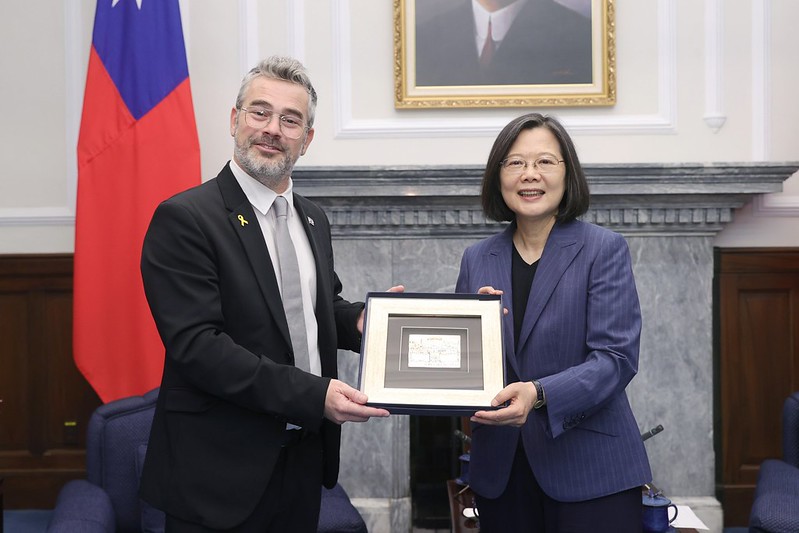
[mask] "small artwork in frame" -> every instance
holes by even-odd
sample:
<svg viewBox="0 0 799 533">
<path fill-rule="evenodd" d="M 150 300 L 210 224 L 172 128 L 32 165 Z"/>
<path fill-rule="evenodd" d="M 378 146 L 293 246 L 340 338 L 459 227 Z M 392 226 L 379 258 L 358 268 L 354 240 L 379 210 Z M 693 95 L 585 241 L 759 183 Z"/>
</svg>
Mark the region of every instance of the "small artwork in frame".
<svg viewBox="0 0 799 533">
<path fill-rule="evenodd" d="M 546 106 L 604 106 L 616 104 L 614 0 L 394 0 L 394 52 L 395 108 L 519 107 Z"/>
<path fill-rule="evenodd" d="M 409 293 L 369 293 L 367 297 L 359 382 L 360 389 L 369 397 L 368 405 L 383 407 L 394 413 L 407 414 L 466 415 L 482 409 L 492 409 L 491 400 L 504 386 L 504 358 L 502 348 L 501 296 L 483 295 Z"/>
</svg>

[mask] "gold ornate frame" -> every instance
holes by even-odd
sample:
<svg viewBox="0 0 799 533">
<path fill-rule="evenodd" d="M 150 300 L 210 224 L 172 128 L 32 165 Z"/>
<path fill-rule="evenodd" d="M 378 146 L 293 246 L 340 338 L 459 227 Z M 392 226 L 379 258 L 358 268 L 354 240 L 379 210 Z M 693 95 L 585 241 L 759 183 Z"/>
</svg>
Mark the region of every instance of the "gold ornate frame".
<svg viewBox="0 0 799 533">
<path fill-rule="evenodd" d="M 415 41 L 416 0 L 394 0 L 394 54 L 395 108 L 402 109 L 468 108 L 486 107 L 613 106 L 616 100 L 615 21 L 614 0 L 591 0 L 593 56 L 592 65 L 594 82 L 589 84 L 488 85 L 453 86 L 416 86 Z"/>
</svg>

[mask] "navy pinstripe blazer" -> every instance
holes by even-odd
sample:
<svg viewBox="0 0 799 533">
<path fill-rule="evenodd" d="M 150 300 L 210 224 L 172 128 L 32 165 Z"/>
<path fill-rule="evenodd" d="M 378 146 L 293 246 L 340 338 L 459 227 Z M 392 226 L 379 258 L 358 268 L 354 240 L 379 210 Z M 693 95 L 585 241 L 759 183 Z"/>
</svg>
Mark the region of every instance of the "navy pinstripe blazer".
<svg viewBox="0 0 799 533">
<path fill-rule="evenodd" d="M 539 379 L 546 393 L 547 406 L 531 413 L 522 428 L 473 425 L 470 474 L 472 489 L 487 498 L 499 497 L 506 486 L 520 435 L 532 470 L 543 491 L 557 501 L 582 501 L 615 493 L 651 482 L 651 472 L 643 442 L 624 389 L 637 372 L 641 324 L 641 315 L 627 243 L 620 234 L 579 221 L 555 225 L 549 235 L 533 282 L 517 347 L 514 343 L 511 271 L 513 223 L 503 232 L 472 245 L 464 252 L 456 292 L 473 293 L 486 284 L 504 291 L 503 304 L 509 311 L 502 321 L 506 362 L 524 382 Z"/>
</svg>

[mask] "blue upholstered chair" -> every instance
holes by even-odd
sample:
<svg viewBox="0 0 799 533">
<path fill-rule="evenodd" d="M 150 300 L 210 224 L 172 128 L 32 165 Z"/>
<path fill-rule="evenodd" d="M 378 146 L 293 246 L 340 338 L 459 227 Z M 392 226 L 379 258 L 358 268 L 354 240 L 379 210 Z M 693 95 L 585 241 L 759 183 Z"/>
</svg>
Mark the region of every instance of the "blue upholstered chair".
<svg viewBox="0 0 799 533">
<path fill-rule="evenodd" d="M 158 389 L 144 395 L 117 400 L 101 406 L 93 414 L 88 424 L 86 458 L 88 479 L 71 481 L 64 485 L 58 497 L 48 529 L 51 533 L 138 532 L 152 532 L 163 531 L 165 514 L 141 501 L 138 496 L 139 478 L 148 440 Z M 323 489 L 319 527 L 318 531 L 328 533 L 367 533 L 365 523 L 341 486 L 337 485 L 331 490 Z"/>
<path fill-rule="evenodd" d="M 799 533 L 799 391 L 794 393 L 785 400 L 782 413 L 783 433 L 783 459 L 767 459 L 761 465 L 750 516 L 750 532 L 761 533 Z"/>
</svg>

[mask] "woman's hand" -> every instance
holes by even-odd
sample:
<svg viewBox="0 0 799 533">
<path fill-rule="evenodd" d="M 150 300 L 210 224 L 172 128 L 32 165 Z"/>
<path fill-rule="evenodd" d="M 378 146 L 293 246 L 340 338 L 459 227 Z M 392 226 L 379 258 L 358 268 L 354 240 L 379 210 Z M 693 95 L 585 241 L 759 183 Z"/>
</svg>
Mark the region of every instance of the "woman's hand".
<svg viewBox="0 0 799 533">
<path fill-rule="evenodd" d="M 502 295 L 504 291 L 495 289 L 493 287 L 489 286 L 484 286 L 480 288 L 479 288 L 477 292 L 479 294 L 498 295 Z"/>
<path fill-rule="evenodd" d="M 502 295 L 504 291 L 495 289 L 490 286 L 485 286 L 478 289 L 477 294 L 497 295 Z M 503 308 L 504 315 L 507 315 L 509 312 L 507 308 Z"/>
<path fill-rule="evenodd" d="M 496 410 L 476 412 L 471 418 L 472 422 L 490 425 L 503 425 L 522 426 L 526 421 L 537 399 L 537 392 L 532 382 L 515 382 L 507 386 L 498 393 L 492 401 L 492 406 L 499 406 L 509 401 L 508 405 Z"/>
</svg>

